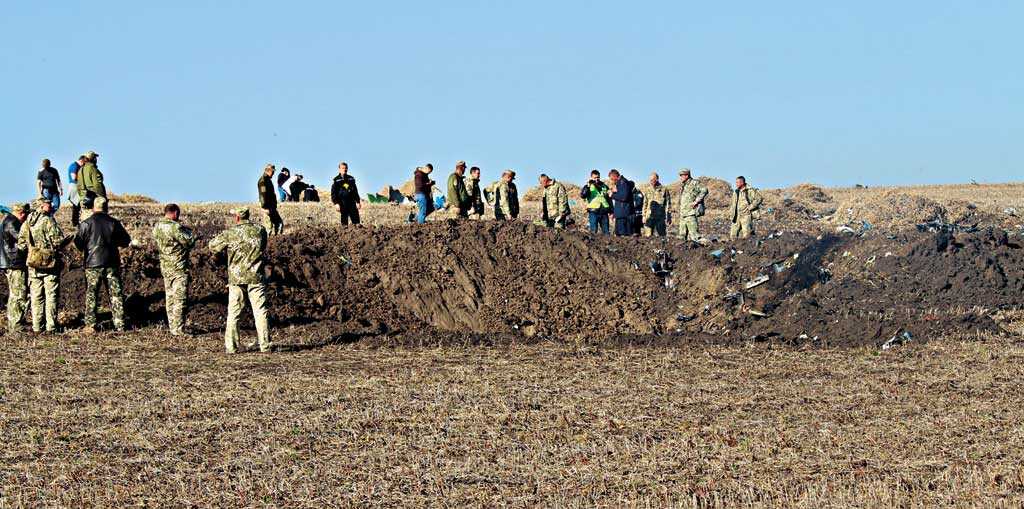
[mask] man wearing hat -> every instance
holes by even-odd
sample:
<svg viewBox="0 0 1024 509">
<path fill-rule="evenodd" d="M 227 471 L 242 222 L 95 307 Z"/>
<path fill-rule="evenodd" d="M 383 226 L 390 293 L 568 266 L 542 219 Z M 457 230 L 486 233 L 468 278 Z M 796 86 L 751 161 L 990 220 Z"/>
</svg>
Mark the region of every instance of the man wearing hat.
<svg viewBox="0 0 1024 509">
<path fill-rule="evenodd" d="M 278 204 L 276 190 L 272 179 L 276 169 L 273 164 L 267 164 L 265 167 L 257 186 L 260 206 L 266 213 L 267 224 L 272 234 L 278 234 L 283 233 L 283 220 L 278 212 Z"/>
<path fill-rule="evenodd" d="M 17 242 L 22 225 L 27 218 L 29 211 L 28 205 L 23 203 L 16 203 L 11 206 L 11 214 L 5 214 L 0 225 L 0 269 L 6 272 L 9 293 L 7 303 L 7 328 L 9 333 L 16 333 L 20 328 L 20 324 L 28 307 L 28 274 L 26 262 L 26 251 L 18 248 Z"/>
<path fill-rule="evenodd" d="M 667 233 L 668 213 L 671 202 L 670 193 L 667 187 L 661 183 L 659 175 L 655 172 L 650 175 L 649 184 L 641 190 L 644 197 L 642 208 L 642 217 L 643 235 L 647 237 L 654 236 L 665 237 Z"/>
<path fill-rule="evenodd" d="M 114 329 L 122 333 L 125 329 L 124 299 L 119 248 L 127 248 L 131 243 L 131 239 L 121 222 L 108 215 L 107 201 L 105 197 L 99 196 L 93 202 L 92 215 L 80 223 L 74 241 L 77 248 L 83 252 L 85 273 L 87 285 L 84 322 L 86 327 L 85 333 L 91 334 L 96 332 L 99 289 L 101 282 L 105 279 L 109 295 Z"/>
<path fill-rule="evenodd" d="M 208 249 L 215 254 L 226 251 L 228 264 L 228 308 L 225 331 L 225 348 L 227 353 L 232 354 L 238 350 L 239 342 L 238 319 L 244 308 L 247 296 L 252 307 L 257 333 L 259 347 L 261 352 L 269 352 L 272 347 L 267 316 L 266 285 L 264 270 L 264 255 L 269 237 L 265 228 L 250 221 L 248 208 L 243 207 L 232 210 L 236 225 L 222 232 L 210 241 Z"/>
<path fill-rule="evenodd" d="M 173 337 L 185 335 L 184 326 L 187 301 L 187 291 L 190 280 L 190 264 L 189 255 L 195 244 L 195 239 L 192 230 L 180 224 L 180 207 L 172 202 L 164 207 L 164 217 L 155 224 L 153 231 L 153 237 L 159 251 L 160 266 L 165 288 L 165 305 L 170 333 Z"/>
<path fill-rule="evenodd" d="M 57 332 L 57 310 L 59 298 L 59 280 L 63 263 L 60 251 L 66 244 L 63 233 L 52 215 L 52 204 L 49 200 L 39 199 L 34 202 L 35 211 L 29 215 L 19 233 L 17 245 L 20 250 L 27 252 L 28 279 L 31 298 L 32 320 L 32 331 L 42 332 L 45 318 L 45 331 L 50 332 Z"/>
<path fill-rule="evenodd" d="M 519 214 L 519 203 L 517 187 L 514 181 L 516 174 L 513 170 L 509 169 L 504 171 L 500 180 L 491 184 L 488 188 L 489 192 L 494 196 L 493 203 L 495 218 L 497 220 L 508 220 L 517 218 Z"/>
<path fill-rule="evenodd" d="M 458 161 L 455 168 L 454 172 L 449 176 L 447 184 L 447 199 L 449 208 L 454 216 L 460 219 L 468 217 L 468 212 L 471 207 L 471 197 L 467 190 L 464 178 L 466 167 L 465 161 Z"/>
<path fill-rule="evenodd" d="M 708 193 L 707 189 L 696 180 L 692 178 L 690 169 L 684 168 L 679 171 L 680 183 L 680 195 L 676 220 L 679 224 L 679 235 L 682 239 L 697 242 L 700 238 L 698 218 L 704 215 L 704 201 Z"/>
<path fill-rule="evenodd" d="M 93 208 L 93 200 L 98 197 L 107 198 L 107 193 L 105 188 L 103 175 L 98 168 L 98 159 L 99 155 L 93 151 L 89 151 L 84 155 L 86 162 L 79 171 L 78 178 L 78 189 L 80 206 L 84 209 L 83 220 L 90 215 Z"/>
</svg>

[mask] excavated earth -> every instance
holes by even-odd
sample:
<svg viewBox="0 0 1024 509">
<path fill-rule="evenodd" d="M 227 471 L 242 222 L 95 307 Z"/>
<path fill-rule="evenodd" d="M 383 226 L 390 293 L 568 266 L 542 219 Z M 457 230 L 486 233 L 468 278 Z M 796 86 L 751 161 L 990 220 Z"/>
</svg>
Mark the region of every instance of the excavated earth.
<svg viewBox="0 0 1024 509">
<path fill-rule="evenodd" d="M 726 342 L 755 340 L 838 346 L 880 345 L 898 332 L 908 331 L 915 340 L 1001 330 L 993 316 L 996 311 L 1018 307 L 1024 284 L 1024 250 L 999 228 L 964 233 L 944 228 L 851 234 L 789 231 L 774 232 L 758 241 L 715 242 L 707 246 L 657 239 L 595 237 L 580 231 L 556 231 L 521 223 L 441 221 L 418 227 L 311 227 L 271 239 L 268 267 L 272 323 L 284 343 L 290 333 L 306 337 L 425 342 L 588 341 L 621 340 L 664 343 L 691 341 Z M 205 244 L 223 225 L 223 220 L 196 220 L 201 245 L 194 251 L 189 321 L 199 332 L 213 334 L 222 330 L 227 301 L 224 262 L 206 251 Z M 163 323 L 163 286 L 152 241 L 142 237 L 143 248 L 124 250 L 127 311 L 135 326 L 155 328 Z M 62 320 L 69 328 L 80 324 L 85 288 L 80 256 L 72 250 L 62 282 Z M 2 281 L 0 301 L 6 304 L 6 281 Z"/>
</svg>

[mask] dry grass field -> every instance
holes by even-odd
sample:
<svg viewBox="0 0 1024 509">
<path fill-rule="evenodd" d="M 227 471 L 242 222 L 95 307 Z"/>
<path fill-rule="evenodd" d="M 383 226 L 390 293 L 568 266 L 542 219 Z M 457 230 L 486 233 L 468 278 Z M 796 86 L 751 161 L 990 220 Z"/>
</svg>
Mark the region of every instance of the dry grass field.
<svg viewBox="0 0 1024 509">
<path fill-rule="evenodd" d="M 674 342 L 619 339 L 588 342 L 576 337 L 480 344 L 454 334 L 451 341 L 417 342 L 346 334 L 325 337 L 296 326 L 275 331 L 278 353 L 226 356 L 218 333 L 176 340 L 154 325 L 124 334 L 4 335 L 0 340 L 0 506 L 258 506 L 262 507 L 399 506 L 719 507 L 744 505 L 817 507 L 936 506 L 1016 507 L 1024 504 L 1024 341 L 1024 312 L 1001 313 L 1008 335 L 952 335 L 881 351 L 876 347 L 832 348 L 745 341 L 711 343 L 683 337 Z M 896 193 L 930 199 L 951 212 L 964 199 L 1012 232 L 1017 218 L 1002 213 L 1007 206 L 1024 210 L 1024 184 L 937 186 L 890 189 L 826 189 L 830 202 L 806 206 L 824 211 L 847 203 L 882 207 Z M 334 213 L 324 204 L 284 205 L 285 220 L 292 225 L 334 223 Z M 403 223 L 409 209 L 380 204 L 363 208 L 370 225 Z M 156 204 L 123 204 L 113 209 L 143 241 L 150 225 L 131 219 L 136 211 L 156 209 Z M 764 220 L 772 228 L 834 230 L 836 222 L 826 219 Z M 185 211 L 227 211 L 227 204 L 186 205 Z M 711 211 L 708 228 L 721 235 L 723 211 Z M 772 205 L 782 208 L 785 190 L 767 191 Z"/>
</svg>

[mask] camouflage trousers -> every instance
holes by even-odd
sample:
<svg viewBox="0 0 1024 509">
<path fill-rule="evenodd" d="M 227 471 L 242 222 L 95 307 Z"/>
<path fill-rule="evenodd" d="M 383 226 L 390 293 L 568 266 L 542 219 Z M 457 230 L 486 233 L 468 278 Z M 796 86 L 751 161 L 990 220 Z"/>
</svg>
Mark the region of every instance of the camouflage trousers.
<svg viewBox="0 0 1024 509">
<path fill-rule="evenodd" d="M 36 332 L 43 330 L 43 324 L 45 316 L 45 330 L 52 332 L 57 329 L 57 311 L 59 299 L 59 274 L 40 272 L 29 269 L 29 286 L 31 295 L 32 329 Z"/>
<path fill-rule="evenodd" d="M 7 303 L 7 323 L 8 331 L 13 332 L 17 331 L 28 307 L 28 274 L 26 269 L 7 269 L 7 280 L 9 291 Z"/>
<path fill-rule="evenodd" d="M 119 331 L 125 328 L 123 287 L 119 268 L 93 268 L 85 270 L 87 285 L 84 322 L 87 327 L 95 327 L 97 320 L 97 314 L 99 295 L 99 289 L 102 281 L 106 280 L 108 290 L 110 298 L 110 308 L 112 313 L 114 328 Z"/>
<path fill-rule="evenodd" d="M 185 322 L 185 312 L 187 305 L 187 292 L 190 281 L 190 274 L 186 271 L 179 272 L 164 272 L 163 275 L 165 291 L 165 304 L 167 315 L 169 330 L 172 335 L 181 335 L 184 331 L 183 327 Z"/>
<path fill-rule="evenodd" d="M 747 238 L 755 234 L 753 224 L 753 219 L 751 215 L 747 214 L 738 216 L 737 220 L 732 225 L 730 231 L 730 238 Z"/>
<path fill-rule="evenodd" d="M 700 238 L 698 216 L 687 216 L 685 217 L 679 218 L 679 237 L 684 240 L 693 241 L 698 241 Z"/>
<path fill-rule="evenodd" d="M 646 237 L 656 236 L 663 237 L 667 235 L 666 219 L 664 215 L 660 216 L 656 216 L 652 215 L 644 220 L 643 225 L 643 236 Z"/>
<path fill-rule="evenodd" d="M 257 334 L 257 338 L 261 352 L 270 351 L 271 345 L 267 313 L 266 294 L 266 284 L 250 284 L 248 285 L 228 285 L 229 294 L 228 311 L 225 332 L 225 348 L 227 353 L 234 353 L 238 350 L 239 339 L 238 320 L 245 307 L 247 297 L 252 308 Z"/>
</svg>

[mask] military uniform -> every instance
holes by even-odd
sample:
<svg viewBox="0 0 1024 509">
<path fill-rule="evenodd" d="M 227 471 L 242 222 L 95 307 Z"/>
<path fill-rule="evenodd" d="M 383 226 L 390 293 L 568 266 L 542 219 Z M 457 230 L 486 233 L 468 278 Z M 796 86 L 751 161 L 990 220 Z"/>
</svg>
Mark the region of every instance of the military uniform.
<svg viewBox="0 0 1024 509">
<path fill-rule="evenodd" d="M 564 186 L 559 182 L 552 180 L 550 184 L 544 188 L 543 211 L 543 221 L 547 226 L 562 229 L 567 225 L 571 213 L 568 202 L 568 195 Z"/>
<path fill-rule="evenodd" d="M 2 237 L 0 248 L 0 268 L 5 271 L 9 291 L 7 303 L 7 330 L 12 333 L 17 332 L 28 308 L 28 276 L 25 251 L 18 248 L 17 243 L 22 224 L 14 214 L 28 209 L 24 204 L 15 204 L 12 208 L 12 214 L 0 214 L 0 225 Z"/>
<path fill-rule="evenodd" d="M 32 329 L 36 332 L 42 332 L 45 318 L 45 331 L 54 332 L 57 327 L 57 308 L 59 300 L 59 282 L 62 265 L 59 253 L 64 235 L 54 217 L 37 211 L 29 216 L 20 231 L 17 243 L 19 249 L 27 251 L 31 249 L 46 249 L 54 251 L 57 257 L 57 265 L 52 269 L 44 269 L 28 268 L 28 282 L 31 295 Z"/>
<path fill-rule="evenodd" d="M 500 220 L 506 220 L 518 218 L 519 213 L 519 202 L 517 188 L 514 182 L 507 182 L 503 179 L 494 183 L 490 186 L 494 194 L 494 209 L 495 219 Z"/>
<path fill-rule="evenodd" d="M 189 255 L 195 244 L 195 238 L 191 230 L 182 226 L 179 222 L 164 218 L 157 222 L 153 230 L 153 236 L 158 248 L 162 276 L 164 280 L 166 309 L 170 333 L 175 336 L 184 334 L 185 312 L 187 304 L 187 293 L 190 282 L 190 264 Z"/>
<path fill-rule="evenodd" d="M 88 161 L 80 168 L 78 176 L 78 185 L 79 203 L 83 210 L 78 220 L 83 221 L 92 215 L 93 200 L 97 197 L 101 197 L 106 198 L 107 194 L 104 182 L 104 177 L 94 161 Z M 95 156 L 95 153 L 90 152 L 86 155 Z"/>
<path fill-rule="evenodd" d="M 667 187 L 663 185 L 659 182 L 656 186 L 646 185 L 642 191 L 645 198 L 643 203 L 642 212 L 643 235 L 646 237 L 655 236 L 659 236 L 663 237 L 667 235 L 666 226 L 668 211 L 670 204 L 670 193 Z"/>
<path fill-rule="evenodd" d="M 457 173 L 453 173 L 448 177 L 447 190 L 447 199 L 450 211 L 455 218 L 467 218 L 470 205 L 470 196 L 467 190 L 464 178 Z"/>
<path fill-rule="evenodd" d="M 480 186 L 480 180 L 469 177 L 466 185 L 469 196 L 469 201 L 470 205 L 469 214 L 472 219 L 483 219 L 485 210 L 482 192 Z"/>
<path fill-rule="evenodd" d="M 223 232 L 209 242 L 209 249 L 215 253 L 227 250 L 228 259 L 228 280 L 229 298 L 225 334 L 225 349 L 229 354 L 237 351 L 239 338 L 238 325 L 238 318 L 244 308 L 247 296 L 252 307 L 260 350 L 265 352 L 271 349 L 271 344 L 267 314 L 266 287 L 264 276 L 264 252 L 266 248 L 268 234 L 263 227 L 248 220 L 249 215 L 247 209 L 240 209 L 235 211 L 244 221 Z"/>
<path fill-rule="evenodd" d="M 759 209 L 763 201 L 762 197 L 758 191 L 746 184 L 742 189 L 734 190 L 730 210 L 731 210 L 732 224 L 730 231 L 730 238 L 747 238 L 755 234 L 753 223 L 753 212 Z"/>
<path fill-rule="evenodd" d="M 704 214 L 704 201 L 709 191 L 695 179 L 690 177 L 680 188 L 680 195 L 677 209 L 678 213 L 675 219 L 679 224 L 679 235 L 683 240 L 696 241 L 700 239 L 699 226 L 699 217 Z M 693 203 L 697 203 L 696 208 Z"/>
<path fill-rule="evenodd" d="M 277 195 L 272 178 L 264 173 L 259 180 L 257 185 L 260 207 L 266 211 L 265 222 L 266 228 L 274 235 L 283 233 L 284 225 L 283 220 L 278 211 Z"/>
</svg>

